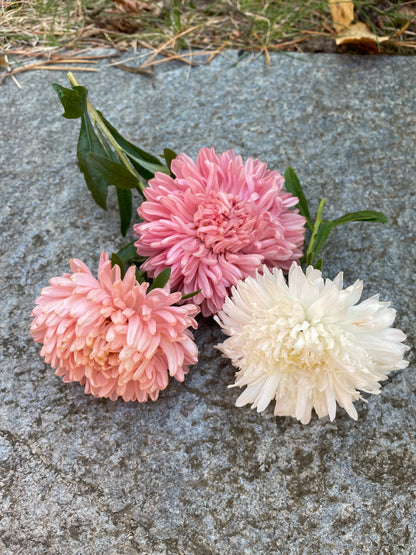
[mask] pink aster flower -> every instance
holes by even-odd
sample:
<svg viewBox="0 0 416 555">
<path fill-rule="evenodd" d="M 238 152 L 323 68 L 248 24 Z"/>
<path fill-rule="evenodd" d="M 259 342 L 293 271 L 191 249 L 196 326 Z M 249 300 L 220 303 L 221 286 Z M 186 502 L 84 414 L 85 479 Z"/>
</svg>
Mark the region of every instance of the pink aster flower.
<svg viewBox="0 0 416 555">
<path fill-rule="evenodd" d="M 135 244 L 140 255 L 149 257 L 141 267 L 153 277 L 166 267 L 172 267 L 171 279 L 172 287 L 185 293 L 202 290 L 192 301 L 200 306 L 203 314 L 207 316 L 220 310 L 231 286 L 240 279 L 255 275 L 256 270 L 264 264 L 268 267 L 278 267 L 287 271 L 292 263 L 301 257 L 304 238 L 304 218 L 295 210 L 288 210 L 299 202 L 297 198 L 282 190 L 284 179 L 279 172 L 268 170 L 265 163 L 250 158 L 245 162 L 231 150 L 219 155 L 213 149 L 203 148 L 198 155 L 196 163 L 183 153 L 172 162 L 173 177 L 157 172 L 144 192 L 146 198 L 137 211 L 143 222 L 134 226 L 138 240 Z"/>
<path fill-rule="evenodd" d="M 189 365 L 197 362 L 197 349 L 188 326 L 197 327 L 194 317 L 198 311 L 196 305 L 172 306 L 181 299 L 181 292 L 171 293 L 163 289 L 156 288 L 147 293 L 148 283 L 137 284 L 134 267 L 130 267 L 122 280 L 119 266 L 112 267 L 107 254 L 101 253 L 97 280 L 82 261 L 75 259 L 70 261 L 72 273 L 50 279 L 50 286 L 43 289 L 32 313 L 31 335 L 36 342 L 43 343 L 41 354 L 52 367 L 57 367 L 56 374 L 63 377 L 64 382 L 78 381 L 85 386 L 85 392 L 115 400 L 120 396 L 126 401 L 139 401 L 156 400 L 160 391 L 168 386 L 168 373 L 179 381 L 183 381 Z"/>
</svg>

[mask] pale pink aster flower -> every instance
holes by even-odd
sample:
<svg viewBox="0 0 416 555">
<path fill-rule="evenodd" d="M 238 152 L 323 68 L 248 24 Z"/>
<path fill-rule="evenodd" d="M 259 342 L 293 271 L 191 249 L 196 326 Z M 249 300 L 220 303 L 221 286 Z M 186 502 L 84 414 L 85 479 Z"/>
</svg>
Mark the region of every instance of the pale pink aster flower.
<svg viewBox="0 0 416 555">
<path fill-rule="evenodd" d="M 231 286 L 240 279 L 255 275 L 255 271 L 263 264 L 288 270 L 292 262 L 301 258 L 304 239 L 304 218 L 295 210 L 288 210 L 299 202 L 297 198 L 282 190 L 284 179 L 279 172 L 268 170 L 265 163 L 250 158 L 245 162 L 231 150 L 217 155 L 213 148 L 203 148 L 198 155 L 196 163 L 183 153 L 172 162 L 173 177 L 157 172 L 144 193 L 146 198 L 137 211 L 144 222 L 133 226 L 138 239 L 135 244 L 139 254 L 149 257 L 141 267 L 153 277 L 166 267 L 172 267 L 171 279 L 172 287 L 185 293 L 201 290 L 191 301 L 200 306 L 204 316 L 209 316 L 220 309 Z"/>
<path fill-rule="evenodd" d="M 108 397 L 113 401 L 120 397 L 127 401 L 139 401 L 156 400 L 160 391 L 168 386 L 168 374 L 182 382 L 190 364 L 197 363 L 197 348 L 188 326 L 197 327 L 194 317 L 199 310 L 195 305 L 173 306 L 182 296 L 180 292 L 170 293 L 164 289 L 156 288 L 147 293 L 148 283 L 137 284 L 134 266 L 128 269 L 123 279 L 120 278 L 120 268 L 116 265 L 112 268 L 107 253 L 101 253 L 97 280 L 82 261 L 75 259 L 70 261 L 72 273 L 50 279 L 50 286 L 43 289 L 32 313 L 31 335 L 36 342 L 43 343 L 41 354 L 52 367 L 57 367 L 56 374 L 63 377 L 64 382 L 78 381 L 85 386 L 85 392 L 98 397 Z"/>
<path fill-rule="evenodd" d="M 231 297 L 226 299 L 223 308 L 215 318 L 229 338 L 217 347 L 239 368 L 234 386 L 247 386 L 236 402 L 238 407 L 250 403 L 261 412 L 275 399 L 274 415 L 295 417 L 304 424 L 309 423 L 313 407 L 319 418 L 329 415 L 332 421 L 335 417 L 337 402 L 354 420 L 358 417 L 353 402 L 361 398 L 358 390 L 375 394 L 380 392 L 380 381 L 385 380 L 390 371 L 405 368 L 408 364 L 402 357 L 409 348 L 401 343 L 407 338 L 399 329 L 392 328 L 396 313 L 387 302 L 380 302 L 378 294 L 358 304 L 364 284 L 360 280 L 343 290 L 342 272 L 332 281 L 323 279 L 320 271 L 309 266 L 304 274 L 300 266 L 293 264 L 290 269 L 287 285 L 281 271 L 276 269 L 271 272 L 264 266 L 262 275 L 240 281 L 232 289 Z"/>
</svg>

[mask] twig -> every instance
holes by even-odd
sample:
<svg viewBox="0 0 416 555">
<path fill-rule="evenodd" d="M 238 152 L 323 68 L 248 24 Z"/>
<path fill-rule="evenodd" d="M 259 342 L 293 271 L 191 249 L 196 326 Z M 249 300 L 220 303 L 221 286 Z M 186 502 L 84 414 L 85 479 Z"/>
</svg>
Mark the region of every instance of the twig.
<svg viewBox="0 0 416 555">
<path fill-rule="evenodd" d="M 322 26 L 330 35 L 333 35 L 334 33 L 333 29 L 324 22 L 323 21 Z"/>
<path fill-rule="evenodd" d="M 155 60 L 151 62 L 151 64 L 144 63 L 141 67 L 143 69 L 147 67 L 151 67 L 155 65 L 173 60 L 178 60 L 183 62 L 189 65 L 197 65 L 192 62 L 186 59 L 190 57 L 212 55 L 212 51 L 197 51 L 189 53 L 179 54 L 173 54 L 167 53 L 165 54 L 166 58 Z M 219 52 L 214 52 L 215 55 Z"/>
<path fill-rule="evenodd" d="M 48 59 L 43 61 L 34 62 L 34 63 L 19 67 L 13 70 L 8 69 L 7 73 L 3 75 L 0 81 L 1 85 L 9 75 L 20 89 L 22 88 L 20 84 L 14 76 L 15 74 L 33 70 L 38 70 L 42 69 L 49 70 L 63 70 L 67 71 L 71 69 L 75 71 L 99 71 L 95 68 L 89 68 L 77 66 L 75 67 L 68 67 L 64 65 L 52 65 L 55 64 L 70 64 L 74 63 L 93 64 L 97 64 L 96 60 L 77 57 L 61 57 L 55 55 L 52 59 Z"/>
<path fill-rule="evenodd" d="M 108 67 L 117 66 L 126 62 L 132 61 L 134 60 L 138 60 L 148 55 L 148 53 L 144 53 L 142 54 L 133 56 L 120 60 L 113 62 L 108 63 L 110 64 L 105 64 L 105 66 L 103 67 Z"/>
<path fill-rule="evenodd" d="M 301 38 L 277 44 L 269 44 L 267 47 L 267 50 L 277 50 L 302 42 L 309 40 L 306 36 L 305 38 Z M 262 52 L 266 49 L 266 47 L 262 46 L 254 46 L 254 45 L 243 49 L 252 51 L 254 50 Z"/>
<path fill-rule="evenodd" d="M 309 30 L 301 30 L 297 32 L 300 34 L 304 34 L 318 36 L 332 37 L 334 33 L 332 31 L 330 32 L 324 33 L 324 32 Z"/>
<path fill-rule="evenodd" d="M 182 37 L 200 27 L 200 25 L 196 25 L 176 35 L 158 48 L 154 50 L 153 54 L 149 57 L 149 58 L 142 66 L 142 67 L 146 67 L 150 62 L 152 62 L 157 55 L 168 46 L 173 43 L 178 39 Z"/>
<path fill-rule="evenodd" d="M 14 75 L 11 75 L 11 77 L 16 86 L 20 89 L 22 89 L 22 87 L 18 80 L 17 79 Z"/>
<path fill-rule="evenodd" d="M 106 59 L 119 56 L 119 54 L 118 53 L 114 54 L 102 55 L 93 55 L 79 56 L 75 53 L 73 57 L 73 58 L 77 59 L 88 60 L 93 60 Z M 90 49 L 85 49 L 82 51 L 87 51 Z"/>
<path fill-rule="evenodd" d="M 153 71 L 144 69 L 126 65 L 122 63 L 117 64 L 113 67 L 115 67 L 134 74 L 143 74 L 152 77 L 153 75 Z"/>
<path fill-rule="evenodd" d="M 55 65 L 57 66 L 48 65 L 44 65 L 46 66 L 36 66 L 29 69 L 34 70 L 55 70 L 76 71 L 93 72 L 97 72 L 100 71 L 96 68 L 77 67 L 67 66 Z M 19 68 L 13 71 L 13 73 L 22 72 L 22 71 L 26 71 L 26 67 L 22 68 Z"/>
<path fill-rule="evenodd" d="M 226 41 L 215 51 L 210 55 L 207 61 L 207 65 L 208 64 L 232 41 Z"/>
<path fill-rule="evenodd" d="M 34 48 L 29 51 L 26 49 L 20 48 L 14 49 L 10 49 L 7 53 L 31 58 L 39 57 L 43 57 L 47 55 L 50 55 L 52 50 L 56 50 L 60 48 L 59 47 L 55 47 L 51 50 L 51 48 L 45 49 L 47 48 L 38 49 Z"/>
<path fill-rule="evenodd" d="M 276 50 L 290 46 L 294 44 L 297 44 L 301 42 L 307 41 L 309 39 L 306 37 L 297 39 L 289 41 L 288 41 L 274 45 L 269 45 L 268 49 Z"/>
<path fill-rule="evenodd" d="M 100 71 L 96 68 L 74 67 L 57 65 L 57 66 L 48 65 L 42 62 L 38 64 L 32 64 L 25 66 L 17 68 L 9 72 L 7 72 L 1 77 L 0 81 L 0 85 L 3 84 L 7 77 L 13 77 L 15 74 L 35 70 L 51 70 L 58 71 L 56 70 L 73 71 L 95 72 Z"/>
<path fill-rule="evenodd" d="M 398 37 L 404 33 L 410 26 L 412 22 L 413 21 L 409 19 L 405 25 L 390 37 L 392 39 L 394 39 Z"/>
<path fill-rule="evenodd" d="M 126 64 L 118 64 L 113 67 L 115 67 L 131 73 L 136 74 L 143 74 L 149 77 L 150 77 L 152 86 L 155 90 L 155 88 L 153 68 L 152 66 L 150 70 L 124 65 Z"/>
<path fill-rule="evenodd" d="M 411 48 L 416 48 L 416 42 L 412 41 L 392 41 L 388 43 L 396 46 Z"/>
<path fill-rule="evenodd" d="M 84 58 L 77 58 L 75 57 L 71 58 L 52 57 L 51 59 L 44 63 L 47 63 L 45 64 L 64 63 L 75 63 L 92 64 L 96 64 L 99 63 L 95 60 L 88 59 Z"/>
<path fill-rule="evenodd" d="M 162 59 L 153 60 L 150 64 L 142 64 L 139 69 L 145 70 L 146 68 L 150 68 L 156 65 L 174 60 L 179 60 L 183 62 L 188 65 L 192 66 L 195 65 L 191 61 L 184 58 L 184 55 L 174 54 L 170 55 L 166 53 L 166 57 Z"/>
</svg>

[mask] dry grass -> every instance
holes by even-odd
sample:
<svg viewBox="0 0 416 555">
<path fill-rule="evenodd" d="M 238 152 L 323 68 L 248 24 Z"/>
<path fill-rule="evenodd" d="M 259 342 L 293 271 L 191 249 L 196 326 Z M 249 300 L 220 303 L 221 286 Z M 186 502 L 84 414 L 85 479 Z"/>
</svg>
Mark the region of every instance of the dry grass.
<svg viewBox="0 0 416 555">
<path fill-rule="evenodd" d="M 269 52 L 276 50 L 342 52 L 346 47 L 336 47 L 333 38 L 333 30 L 327 0 L 224 0 L 220 1 L 198 0 L 172 0 L 148 1 L 132 0 L 66 0 L 0 0 L 0 48 L 6 53 L 23 53 L 33 55 L 61 49 L 80 49 L 101 46 L 112 46 L 121 51 L 143 47 L 158 49 L 166 55 L 177 57 L 179 51 L 186 49 L 216 52 L 224 48 L 234 48 L 245 51 L 263 51 L 267 60 Z M 383 51 L 392 54 L 412 54 L 416 52 L 416 1 L 355 0 L 356 18 L 369 24 L 375 34 L 388 36 L 392 39 L 383 45 Z"/>
</svg>

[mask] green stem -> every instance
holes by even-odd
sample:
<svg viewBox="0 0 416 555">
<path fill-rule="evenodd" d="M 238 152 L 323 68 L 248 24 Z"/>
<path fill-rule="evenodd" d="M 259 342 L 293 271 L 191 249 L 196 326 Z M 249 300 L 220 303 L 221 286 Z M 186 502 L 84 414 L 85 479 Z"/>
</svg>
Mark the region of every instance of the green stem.
<svg viewBox="0 0 416 555">
<path fill-rule="evenodd" d="M 314 226 L 312 232 L 311 239 L 310 239 L 306 253 L 306 266 L 312 264 L 314 259 L 313 252 L 314 245 L 320 226 L 322 222 L 322 213 L 325 202 L 325 199 L 323 198 L 320 203 L 318 209 L 316 217 Z"/>
<path fill-rule="evenodd" d="M 140 188 L 143 192 L 145 188 L 144 182 L 142 182 L 133 166 L 130 162 L 127 157 L 110 132 L 104 123 L 94 107 L 87 97 L 87 108 L 92 120 L 100 129 L 112 146 L 117 153 L 120 160 L 131 173 L 138 179 Z M 67 75 L 71 85 L 76 86 L 80 86 L 76 79 L 72 72 L 68 72 Z"/>
</svg>

